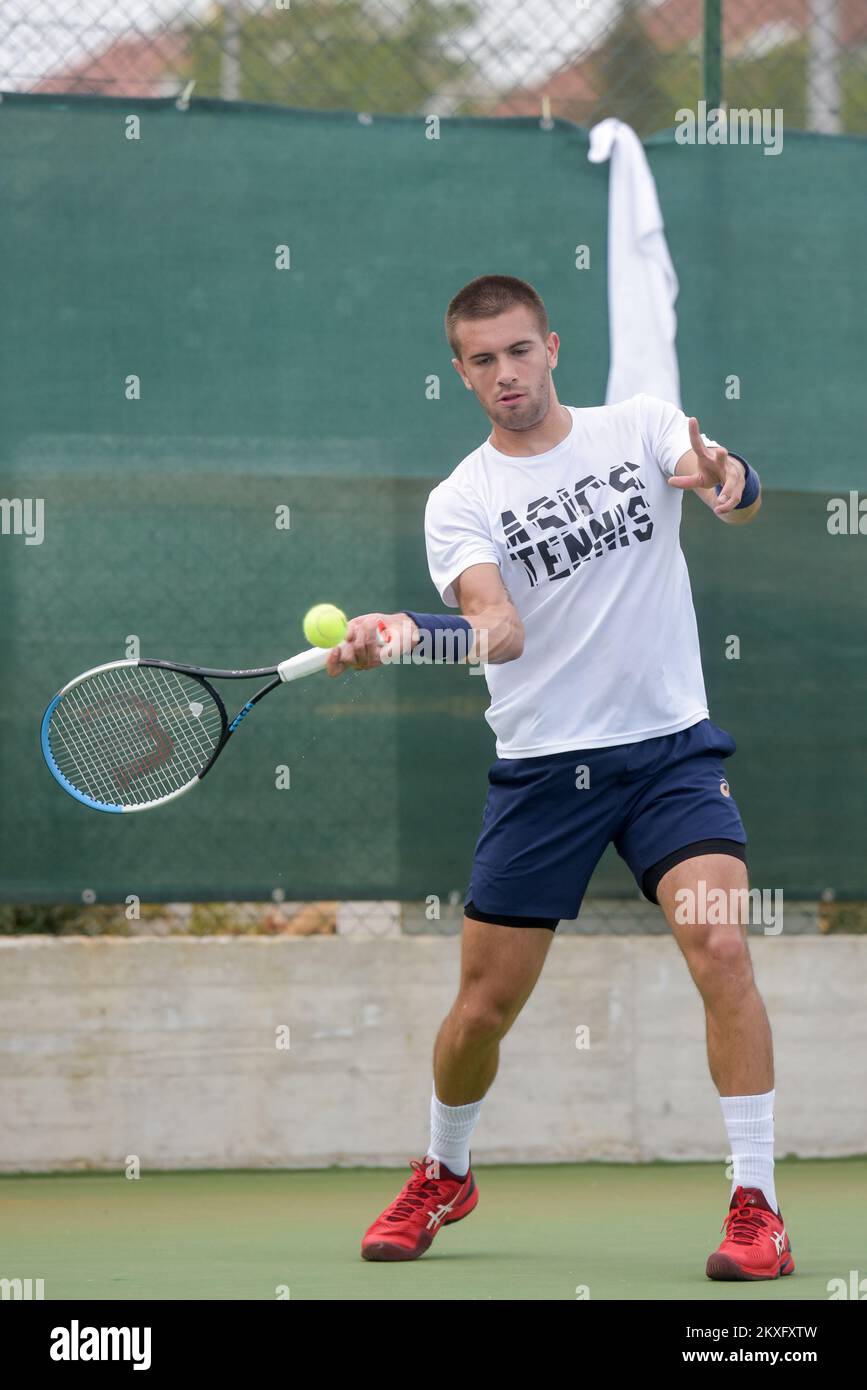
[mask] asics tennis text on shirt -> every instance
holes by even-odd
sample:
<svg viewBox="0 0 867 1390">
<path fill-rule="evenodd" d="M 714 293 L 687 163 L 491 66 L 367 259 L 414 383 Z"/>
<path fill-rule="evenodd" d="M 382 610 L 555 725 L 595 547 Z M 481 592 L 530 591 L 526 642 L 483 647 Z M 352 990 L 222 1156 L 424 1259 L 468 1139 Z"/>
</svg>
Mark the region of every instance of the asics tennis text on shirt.
<svg viewBox="0 0 867 1390">
<path fill-rule="evenodd" d="M 570 409 L 571 433 L 553 449 L 527 458 L 504 455 L 487 440 L 429 493 L 425 515 L 426 549 L 431 578 L 446 606 L 456 606 L 453 582 L 470 565 L 495 562 L 525 626 L 524 650 L 517 660 L 484 666 L 491 701 L 485 717 L 495 733 L 498 758 L 518 758 L 640 741 L 680 731 L 709 716 L 688 572 L 679 539 L 682 492 L 666 485 L 680 457 L 691 448 L 686 415 L 673 405 L 642 393 L 614 406 Z"/>
</svg>

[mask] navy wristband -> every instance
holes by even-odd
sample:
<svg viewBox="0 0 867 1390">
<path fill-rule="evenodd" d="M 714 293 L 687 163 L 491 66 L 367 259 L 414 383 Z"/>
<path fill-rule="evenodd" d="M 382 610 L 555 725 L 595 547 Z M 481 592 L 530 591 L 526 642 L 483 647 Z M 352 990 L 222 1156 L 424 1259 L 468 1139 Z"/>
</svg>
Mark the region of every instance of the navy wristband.
<svg viewBox="0 0 867 1390">
<path fill-rule="evenodd" d="M 428 644 L 433 646 L 433 661 L 438 662 L 460 662 L 465 661 L 473 639 L 473 628 L 469 620 L 461 615 L 417 613 L 407 610 L 403 610 L 418 628 L 422 642 L 427 634 L 429 640 Z M 457 635 L 454 639 L 444 640 L 436 634 L 450 631 Z M 465 634 L 464 638 L 459 637 L 461 633 Z"/>
<path fill-rule="evenodd" d="M 756 500 L 760 491 L 760 483 L 756 471 L 750 466 L 745 458 L 731 450 L 727 450 L 728 454 L 742 463 L 745 471 L 745 479 L 743 492 L 739 502 L 734 510 L 737 510 L 751 506 Z M 719 484 L 714 488 L 717 495 L 721 492 L 723 484 Z"/>
</svg>

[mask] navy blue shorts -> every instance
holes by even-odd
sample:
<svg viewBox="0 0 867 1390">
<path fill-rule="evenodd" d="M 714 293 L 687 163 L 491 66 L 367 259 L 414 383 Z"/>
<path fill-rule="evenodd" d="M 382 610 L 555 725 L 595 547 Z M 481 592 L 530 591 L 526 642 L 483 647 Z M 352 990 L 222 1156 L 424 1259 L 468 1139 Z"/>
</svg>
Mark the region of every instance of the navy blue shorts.
<svg viewBox="0 0 867 1390">
<path fill-rule="evenodd" d="M 488 773 L 489 789 L 464 908 L 468 917 L 510 925 L 555 928 L 560 919 L 575 919 L 595 867 L 610 842 L 628 865 L 645 897 L 656 902 L 656 887 L 665 872 L 683 859 L 702 853 L 728 853 L 745 861 L 746 834 L 721 761 L 736 750 L 732 736 L 705 718 L 686 730 L 636 743 L 517 759 L 497 759 Z"/>
</svg>

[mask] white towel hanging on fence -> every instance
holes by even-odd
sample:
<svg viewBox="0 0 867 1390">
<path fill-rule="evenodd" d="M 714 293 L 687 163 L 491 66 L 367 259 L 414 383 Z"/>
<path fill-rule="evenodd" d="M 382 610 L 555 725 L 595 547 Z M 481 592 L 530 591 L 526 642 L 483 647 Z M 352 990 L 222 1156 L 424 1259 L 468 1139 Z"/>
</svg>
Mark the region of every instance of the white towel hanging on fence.
<svg viewBox="0 0 867 1390">
<path fill-rule="evenodd" d="M 631 126 L 610 117 L 591 128 L 589 158 L 593 162 L 611 161 L 608 221 L 608 291 L 610 362 L 605 404 L 617 403 L 642 391 L 681 406 L 679 374 L 675 343 L 677 321 L 674 307 L 679 286 L 667 246 L 656 188 L 641 142 Z"/>
</svg>

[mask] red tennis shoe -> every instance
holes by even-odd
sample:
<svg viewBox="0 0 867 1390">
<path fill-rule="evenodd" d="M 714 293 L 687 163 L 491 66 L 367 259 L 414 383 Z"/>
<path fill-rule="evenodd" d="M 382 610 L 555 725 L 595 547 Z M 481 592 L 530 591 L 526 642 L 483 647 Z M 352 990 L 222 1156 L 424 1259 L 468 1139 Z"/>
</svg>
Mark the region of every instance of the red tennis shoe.
<svg viewBox="0 0 867 1390">
<path fill-rule="evenodd" d="M 361 1252 L 363 1258 L 370 1261 L 404 1261 L 418 1258 L 428 1249 L 441 1226 L 455 1223 L 468 1215 L 478 1203 L 478 1191 L 470 1168 L 464 1178 L 456 1177 L 448 1168 L 428 1156 L 421 1160 L 411 1160 L 413 1174 L 398 1196 L 382 1213 L 363 1236 Z"/>
<path fill-rule="evenodd" d="M 718 1250 L 709 1256 L 705 1272 L 709 1278 L 720 1280 L 749 1280 L 772 1279 L 793 1273 L 795 1268 L 790 1243 L 780 1214 L 773 1212 L 760 1188 L 738 1186 L 730 1202 L 729 1214 L 723 1224 L 726 1234 Z"/>
</svg>

